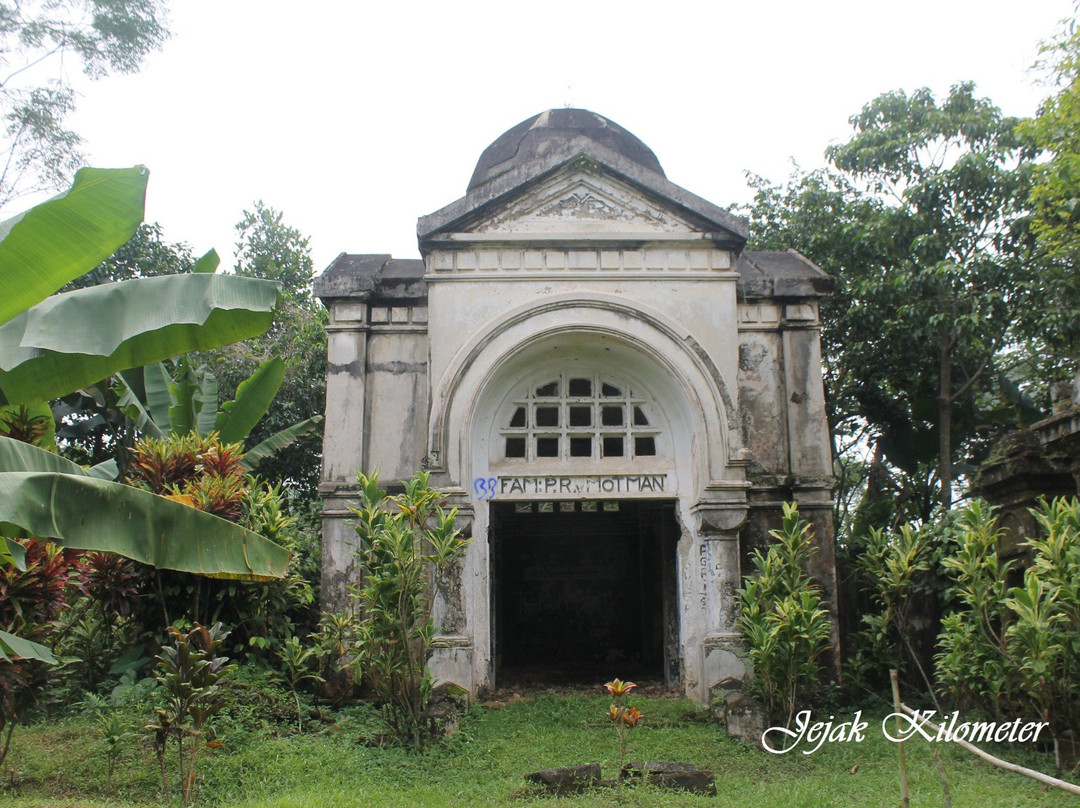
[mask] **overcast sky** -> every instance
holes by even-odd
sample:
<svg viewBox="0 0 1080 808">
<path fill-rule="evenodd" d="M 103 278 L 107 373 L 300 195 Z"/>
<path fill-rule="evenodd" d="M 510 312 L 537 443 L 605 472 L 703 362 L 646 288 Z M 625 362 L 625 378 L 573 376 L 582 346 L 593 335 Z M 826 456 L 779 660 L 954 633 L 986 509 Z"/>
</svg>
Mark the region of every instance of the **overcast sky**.
<svg viewBox="0 0 1080 808">
<path fill-rule="evenodd" d="M 74 127 L 84 136 L 92 164 L 102 166 L 147 165 L 151 172 L 146 218 L 161 223 L 169 240 L 187 242 L 197 254 L 214 246 L 231 266 L 235 223 L 256 198 L 284 212 L 286 221 L 309 235 L 317 271 L 342 251 L 416 257 L 415 220 L 461 198 L 482 149 L 511 126 L 545 109 L 568 106 L 591 109 L 622 125 L 652 147 L 670 180 L 719 206 L 748 200 L 745 170 L 781 181 L 796 161 L 807 170 L 822 165 L 825 146 L 849 137 L 848 117 L 883 91 L 929 87 L 940 97 L 957 81 L 970 80 L 1009 115 L 1031 115 L 1046 92 L 1029 70 L 1041 41 L 1056 32 L 1059 20 L 1073 13 L 1072 0 L 1028 0 L 1024 5 L 993 0 L 821 1 L 602 2 L 554 0 L 542 2 L 340 2 L 336 0 L 172 0 L 172 39 L 133 77 L 111 77 L 85 85 Z"/>
</svg>

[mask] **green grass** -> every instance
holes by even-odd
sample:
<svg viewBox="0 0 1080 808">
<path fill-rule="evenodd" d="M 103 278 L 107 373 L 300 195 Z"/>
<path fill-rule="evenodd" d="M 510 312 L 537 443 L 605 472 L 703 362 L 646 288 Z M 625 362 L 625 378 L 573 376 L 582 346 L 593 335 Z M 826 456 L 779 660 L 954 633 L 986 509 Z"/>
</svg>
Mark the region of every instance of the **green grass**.
<svg viewBox="0 0 1080 808">
<path fill-rule="evenodd" d="M 250 714 L 242 717 L 244 725 L 226 720 L 221 728 L 227 749 L 202 755 L 198 764 L 203 780 L 198 804 L 249 808 L 317 806 L 570 806 L 725 806 L 807 808 L 896 806 L 899 802 L 896 747 L 879 734 L 881 714 L 872 719 L 864 743 L 826 745 L 814 755 L 772 755 L 727 738 L 722 729 L 699 714 L 691 703 L 669 699 L 632 699 L 646 717 L 631 737 L 631 759 L 681 760 L 714 771 L 719 793 L 716 798 L 661 791 L 651 787 L 606 790 L 570 797 L 543 797 L 526 790 L 522 775 L 538 769 L 595 762 L 602 764 L 606 778 L 614 774 L 617 757 L 614 733 L 605 717 L 607 697 L 547 693 L 494 710 L 476 708 L 462 722 L 458 733 L 424 754 L 363 744 L 377 729 L 370 711 L 357 707 L 311 723 L 314 734 L 292 735 L 288 721 L 254 730 Z M 157 765 L 148 741 L 134 742 L 118 766 L 116 796 L 104 799 L 104 754 L 90 718 L 74 717 L 18 729 L 6 771 L 0 774 L 0 803 L 14 808 L 160 805 Z M 955 808 L 1013 808 L 1017 806 L 1077 806 L 1077 798 L 982 763 L 957 746 L 939 744 Z M 943 805 L 940 781 L 928 742 L 906 744 L 913 808 Z M 1052 759 L 1014 749 L 996 749 L 998 756 L 1050 772 Z"/>
</svg>

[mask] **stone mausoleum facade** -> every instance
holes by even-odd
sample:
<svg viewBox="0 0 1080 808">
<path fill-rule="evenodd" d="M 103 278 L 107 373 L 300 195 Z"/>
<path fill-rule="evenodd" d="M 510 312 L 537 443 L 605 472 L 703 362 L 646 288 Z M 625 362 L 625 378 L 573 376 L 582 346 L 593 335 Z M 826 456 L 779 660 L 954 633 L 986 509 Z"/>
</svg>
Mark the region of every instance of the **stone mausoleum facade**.
<svg viewBox="0 0 1080 808">
<path fill-rule="evenodd" d="M 477 692 L 525 674 L 661 677 L 701 702 L 746 672 L 737 626 L 736 594 L 753 548 L 763 546 L 780 520 L 781 503 L 794 499 L 815 526 L 819 546 L 812 571 L 831 599 L 835 596 L 831 514 L 831 460 L 820 365 L 819 302 L 832 286 L 821 270 L 795 252 L 747 252 L 748 222 L 668 181 L 654 153 L 632 134 L 600 115 L 577 108 L 544 112 L 511 128 L 483 151 L 463 198 L 417 221 L 421 260 L 398 260 L 382 254 L 341 254 L 319 278 L 315 288 L 330 314 L 323 484 L 323 595 L 326 608 L 341 608 L 354 573 L 355 534 L 350 519 L 357 470 L 378 469 L 384 484 L 425 468 L 461 513 L 460 524 L 472 540 L 461 563 L 438 582 L 437 617 L 442 636 L 431 663 L 434 674 Z"/>
</svg>

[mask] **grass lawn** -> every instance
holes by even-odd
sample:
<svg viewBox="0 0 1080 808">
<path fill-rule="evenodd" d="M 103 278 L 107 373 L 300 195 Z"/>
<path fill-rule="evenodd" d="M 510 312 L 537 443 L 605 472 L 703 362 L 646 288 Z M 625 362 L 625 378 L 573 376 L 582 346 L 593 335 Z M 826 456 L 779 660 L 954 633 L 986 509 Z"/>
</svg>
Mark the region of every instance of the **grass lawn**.
<svg viewBox="0 0 1080 808">
<path fill-rule="evenodd" d="M 581 806 L 703 806 L 863 808 L 899 805 L 896 747 L 879 733 L 883 710 L 867 717 L 871 725 L 862 743 L 825 745 L 813 755 L 773 755 L 735 741 L 687 702 L 668 698 L 631 698 L 646 717 L 631 737 L 630 759 L 685 761 L 715 772 L 717 797 L 696 796 L 649 787 L 603 790 L 570 797 L 539 796 L 525 788 L 522 774 L 539 769 L 588 763 L 602 763 L 605 778 L 614 776 L 617 760 L 616 737 L 604 714 L 610 701 L 605 695 L 541 693 L 498 709 L 473 708 L 455 735 L 424 754 L 365 745 L 364 739 L 378 731 L 370 711 L 353 707 L 311 724 L 312 732 L 297 736 L 287 720 L 257 727 L 251 715 L 223 719 L 218 730 L 226 749 L 203 753 L 197 766 L 203 781 L 197 804 L 252 808 L 316 806 Z M 104 749 L 91 718 L 78 716 L 18 729 L 0 784 L 0 804 L 16 807 L 160 806 L 160 779 L 150 742 L 141 735 L 128 746 L 116 770 L 115 796 L 106 800 Z M 1077 806 L 1078 798 L 984 764 L 957 746 L 939 744 L 955 808 L 1013 808 L 1017 806 Z M 929 742 L 906 743 L 913 808 L 944 805 L 942 789 Z M 999 747 L 989 750 L 1011 761 L 1050 772 L 1052 758 Z M 131 713 L 132 728 L 149 717 Z"/>
</svg>

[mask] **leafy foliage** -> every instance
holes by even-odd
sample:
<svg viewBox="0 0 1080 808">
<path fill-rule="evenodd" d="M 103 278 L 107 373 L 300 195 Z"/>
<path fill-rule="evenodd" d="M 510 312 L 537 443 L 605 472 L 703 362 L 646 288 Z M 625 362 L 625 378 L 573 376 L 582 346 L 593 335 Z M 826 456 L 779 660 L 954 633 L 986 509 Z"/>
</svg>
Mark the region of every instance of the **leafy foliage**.
<svg viewBox="0 0 1080 808">
<path fill-rule="evenodd" d="M 856 562 L 873 608 L 862 613 L 863 632 L 851 638 L 849 652 L 852 663 L 849 670 L 863 687 L 885 681 L 889 669 L 906 672 L 909 665 L 914 665 L 927 692 L 933 697 L 934 685 L 931 679 L 931 644 L 936 637 L 944 602 L 945 577 L 941 559 L 952 551 L 952 519 L 946 518 L 918 527 L 908 523 L 895 530 L 871 528 L 866 536 L 865 545 Z"/>
<path fill-rule="evenodd" d="M 122 412 L 137 432 L 155 438 L 193 433 L 204 436 L 216 432 L 225 443 L 248 443 L 253 430 L 272 408 L 286 372 L 285 362 L 280 357 L 273 357 L 261 363 L 235 390 L 235 399 L 218 404 L 219 383 L 205 365 L 196 366 L 195 355 L 182 355 L 169 364 L 157 363 L 117 376 L 116 385 L 121 392 L 115 406 Z M 322 420 L 322 415 L 315 415 L 272 435 L 246 452 L 244 466 L 250 470 L 317 428 Z"/>
<path fill-rule="evenodd" d="M 48 641 L 53 624 L 70 605 L 69 599 L 74 593 L 71 584 L 75 572 L 76 556 L 50 542 L 27 538 L 22 542 L 25 552 L 22 568 L 11 565 L 0 565 L 0 629 L 21 639 L 41 643 Z M 47 686 L 54 671 L 39 657 L 0 660 L 0 765 L 6 757 L 14 730 L 42 700 L 49 697 Z"/>
<path fill-rule="evenodd" d="M 213 739 L 211 721 L 224 705 L 222 680 L 232 669 L 228 657 L 216 655 L 228 633 L 218 624 L 208 629 L 196 623 L 187 633 L 173 626 L 168 629 L 172 645 L 163 646 L 157 658 L 158 670 L 154 678 L 165 691 L 165 705 L 155 709 L 155 717 L 147 727 L 153 734 L 162 780 L 162 788 L 167 801 L 171 793 L 166 767 L 166 750 L 172 741 L 177 747 L 178 774 L 183 804 L 190 804 L 196 793 L 195 761 L 202 750 L 219 746 Z"/>
<path fill-rule="evenodd" d="M 1080 500 L 1043 501 L 1034 513 L 1042 529 L 1042 536 L 1026 541 L 1034 554 L 1033 564 L 1024 571 L 1023 585 L 1009 588 L 1005 581 L 1012 562 L 1000 563 L 995 550 L 999 535 L 996 519 L 985 504 L 974 503 L 963 512 L 959 553 L 944 562 L 953 575 L 960 608 L 943 620 L 937 669 L 940 685 L 965 702 L 974 704 L 999 720 L 1032 713 L 1048 722 L 1056 740 L 1074 730 L 1080 717 L 1080 553 Z"/>
<path fill-rule="evenodd" d="M 427 473 L 419 472 L 404 484 L 404 493 L 389 498 L 378 486 L 378 473 L 358 475 L 360 505 L 354 510 L 359 541 L 358 564 L 364 583 L 353 592 L 360 612 L 356 658 L 382 704 L 388 726 L 400 739 L 420 748 L 430 739 L 427 711 L 432 685 L 427 663 L 436 630 L 433 615 L 433 574 L 444 570 L 463 554 L 468 542 L 454 526 L 458 510 L 444 511 L 441 503 L 444 495 L 429 486 Z"/>
<path fill-rule="evenodd" d="M 1047 327 L 1030 332 L 1032 360 L 1041 364 L 1043 376 L 1071 368 L 1080 352 L 1080 313 L 1075 306 L 1060 304 L 1077 298 L 1080 260 L 1080 126 L 1080 35 L 1074 17 L 1065 21 L 1060 32 L 1044 45 L 1041 66 L 1057 92 L 1044 102 L 1036 116 L 1022 125 L 1021 132 L 1031 139 L 1031 147 L 1040 157 L 1034 164 L 1031 197 L 1034 209 L 1032 228 L 1047 259 L 1044 280 L 1047 301 L 1055 302 L 1046 306 Z"/>
<path fill-rule="evenodd" d="M 246 473 L 239 444 L 223 444 L 215 434 L 172 434 L 161 440 L 145 437 L 135 443 L 128 466 L 128 483 L 154 493 L 184 499 L 195 508 L 235 523 L 291 551 L 299 548 L 294 519 L 285 513 L 281 487 L 271 487 Z M 257 584 L 226 579 L 213 580 L 198 576 L 144 567 L 141 571 L 145 591 L 152 593 L 152 607 L 146 604 L 140 617 L 144 624 L 164 628 L 181 617 L 200 622 L 223 621 L 230 626 L 240 650 L 262 651 L 288 638 L 293 633 L 294 621 L 315 601 L 311 586 L 293 569 L 282 580 Z"/>
<path fill-rule="evenodd" d="M 303 732 L 302 717 L 302 710 L 297 688 L 306 681 L 317 683 L 323 682 L 324 678 L 312 668 L 313 663 L 317 662 L 319 650 L 316 646 L 303 647 L 298 637 L 293 636 L 284 642 L 278 652 L 283 678 L 288 685 L 295 701 L 297 721 L 297 732 Z"/>
<path fill-rule="evenodd" d="M 282 378 L 271 411 L 251 430 L 247 445 L 255 447 L 324 411 L 327 360 L 326 311 L 312 295 L 313 266 L 307 237 L 284 221 L 283 214 L 258 201 L 236 226 L 238 236 L 235 271 L 240 276 L 272 280 L 281 284 L 282 298 L 273 324 L 262 336 L 216 350 L 207 356 L 208 369 L 217 377 L 223 397 L 239 397 L 239 387 L 269 360 L 283 362 Z M 283 482 L 301 499 L 316 499 L 321 470 L 322 429 L 319 423 L 293 443 L 260 462 L 260 473 L 271 480 Z"/>
<path fill-rule="evenodd" d="M 114 795 L 114 777 L 116 766 L 127 745 L 136 738 L 136 733 L 126 725 L 122 713 L 106 700 L 91 693 L 87 700 L 87 706 L 92 710 L 104 748 L 107 765 L 107 771 L 105 791 L 109 795 Z"/>
<path fill-rule="evenodd" d="M 782 529 L 769 532 L 775 540 L 764 555 L 758 549 L 750 556 L 756 571 L 739 591 L 742 608 L 740 628 L 749 647 L 749 656 L 754 672 L 754 691 L 773 716 L 790 724 L 800 698 L 809 695 L 819 684 L 821 672 L 820 658 L 830 646 L 831 625 L 823 603 L 820 587 L 812 583 L 805 571 L 806 563 L 814 550 L 810 523 L 800 518 L 796 504 L 784 503 Z"/>
</svg>

